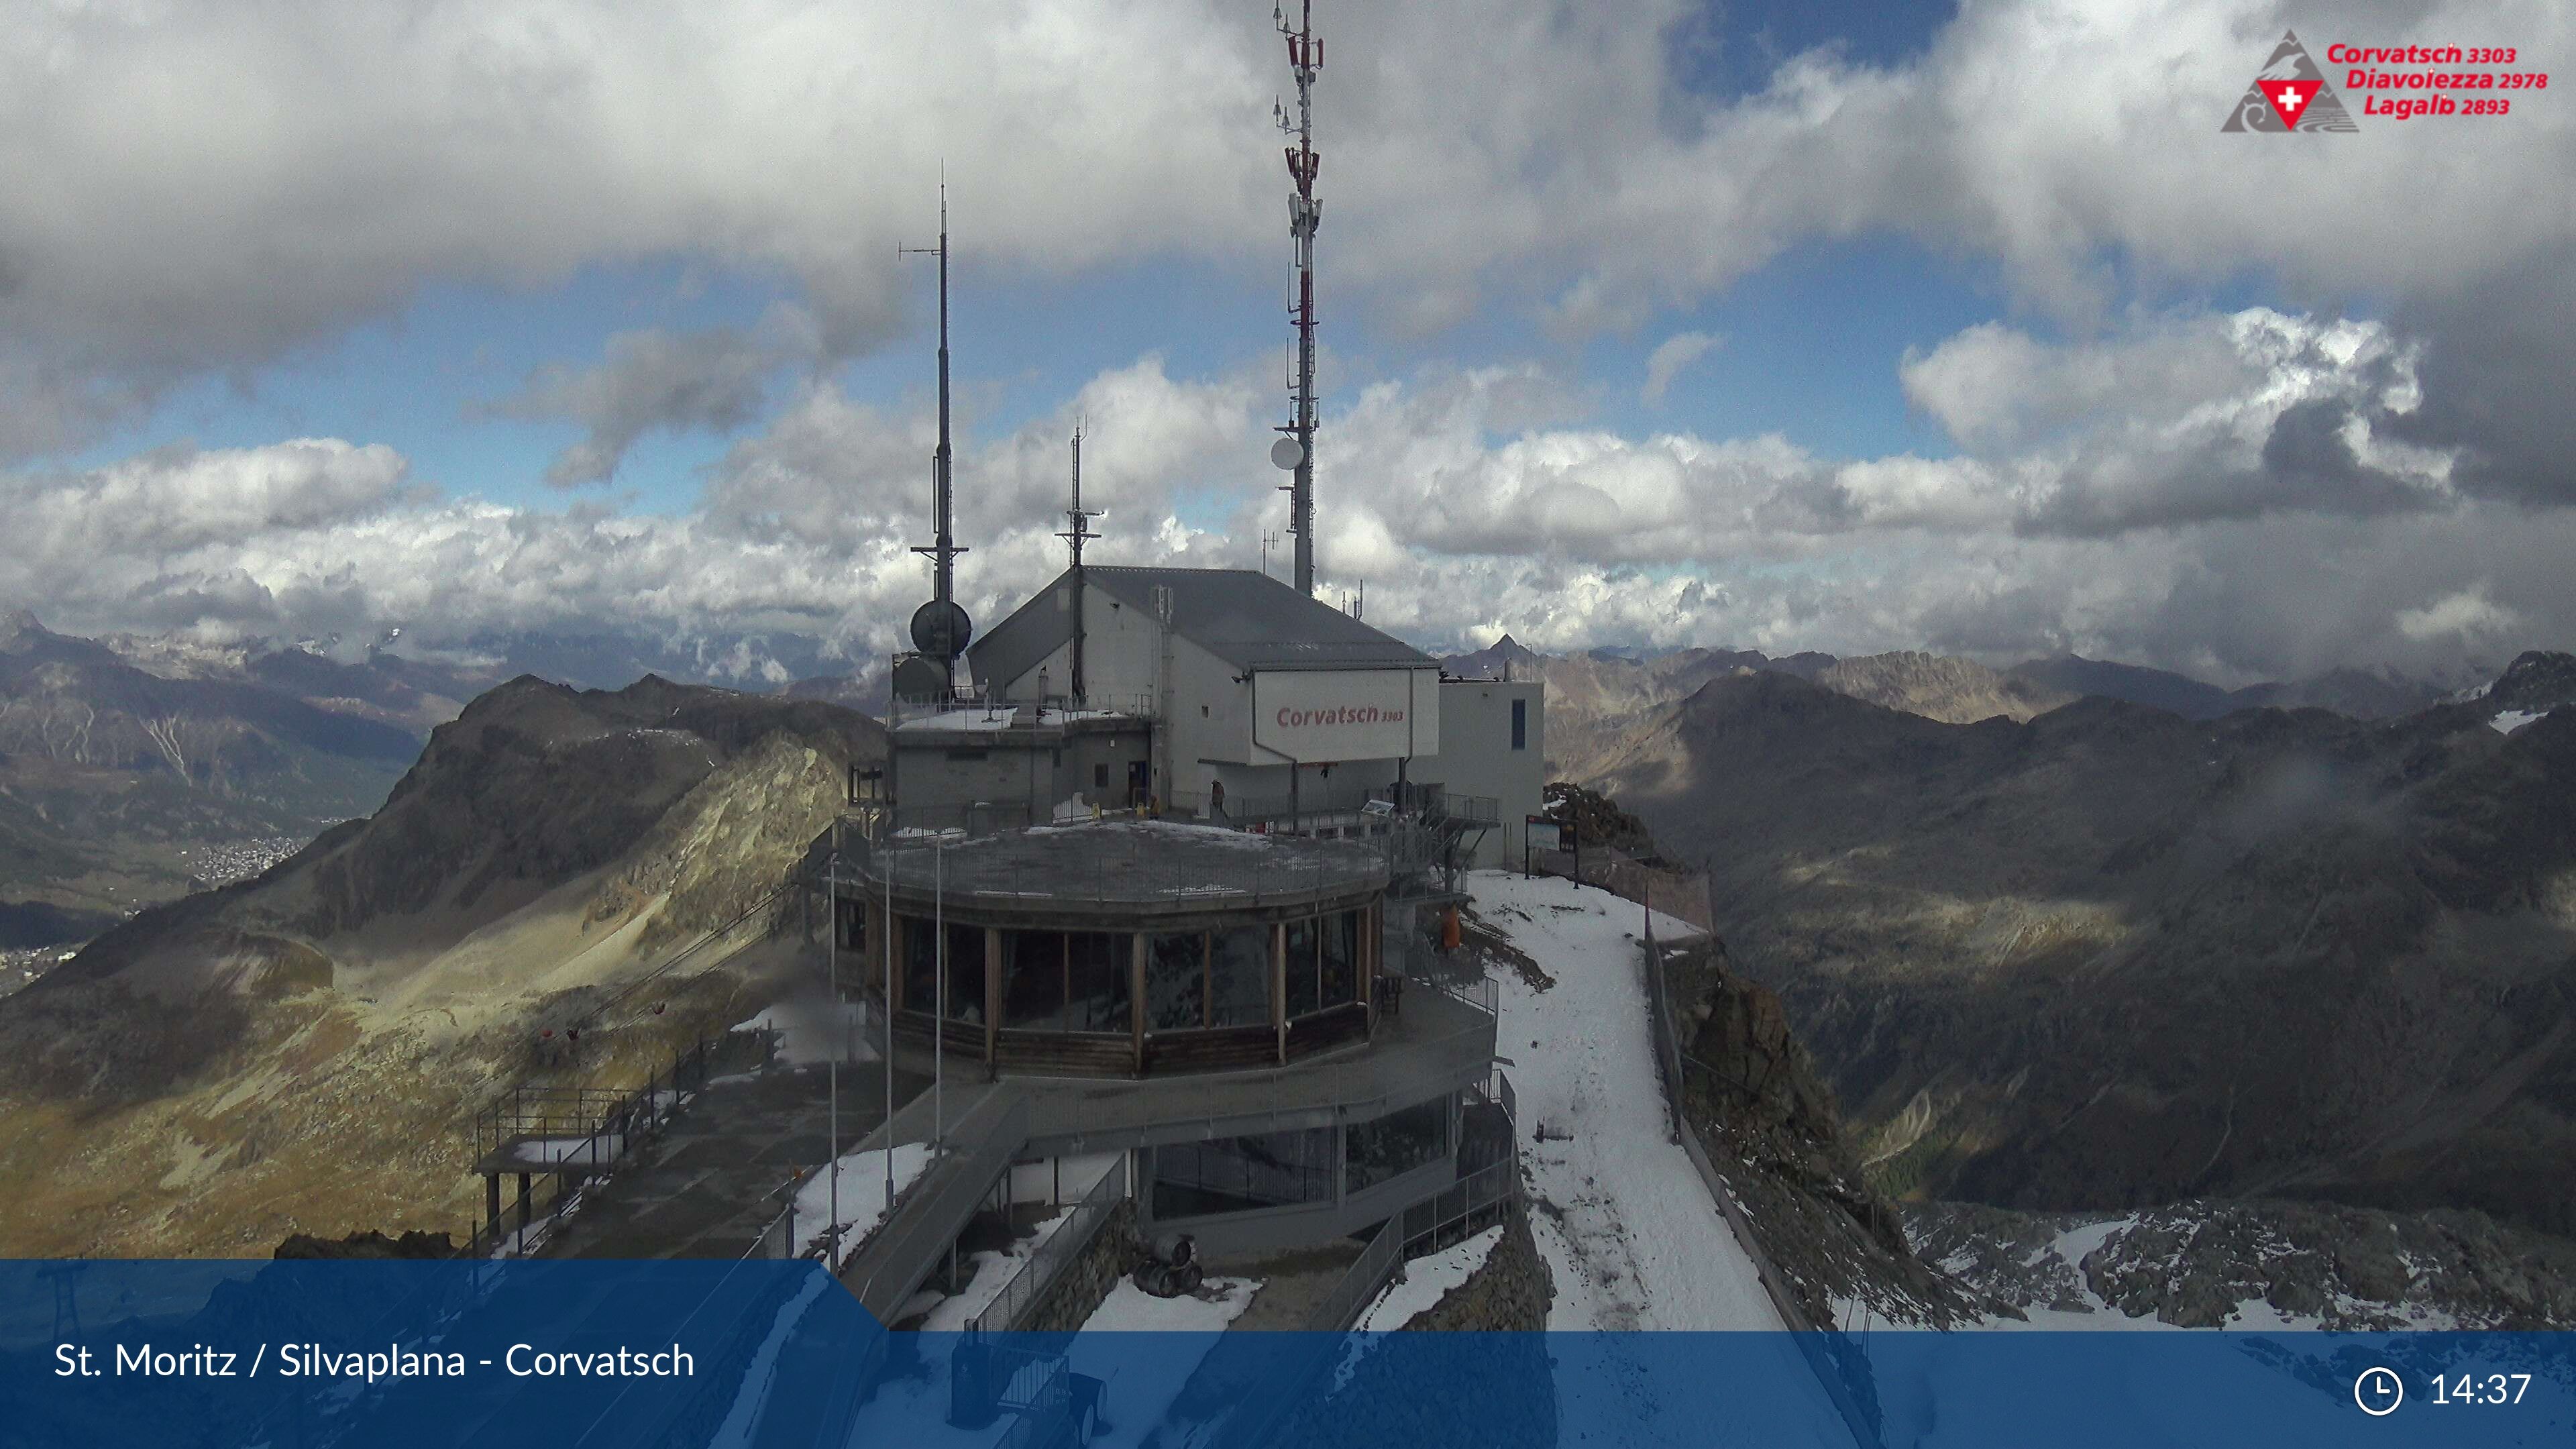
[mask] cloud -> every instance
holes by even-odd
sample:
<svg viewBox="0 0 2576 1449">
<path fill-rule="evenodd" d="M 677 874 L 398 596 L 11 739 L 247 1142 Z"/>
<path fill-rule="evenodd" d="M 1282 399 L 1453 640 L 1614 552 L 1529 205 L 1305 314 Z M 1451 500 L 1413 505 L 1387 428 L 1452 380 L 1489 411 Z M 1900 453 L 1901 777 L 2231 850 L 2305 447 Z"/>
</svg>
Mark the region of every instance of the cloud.
<svg viewBox="0 0 2576 1449">
<path fill-rule="evenodd" d="M 1722 339 L 1714 334 L 1693 331 L 1675 334 L 1656 347 L 1649 357 L 1641 397 L 1648 405 L 1660 405 L 1676 375 L 1718 345 Z"/>
<path fill-rule="evenodd" d="M 2448 675 L 2576 636 L 2576 510 L 2443 486 L 2454 453 L 2380 435 L 2432 399 L 2403 366 L 2414 345 L 2387 328 L 2255 310 L 2142 316 L 2095 340 L 2057 344 L 1985 327 L 1963 332 L 1905 364 L 1926 408 L 1979 444 L 1948 457 L 1827 458 L 1777 436 L 1627 435 L 1585 415 L 1587 392 L 1539 365 L 1424 371 L 1368 385 L 1319 434 L 1319 554 L 1327 597 L 1366 587 L 1371 622 L 1433 647 L 1515 636 L 1550 650 L 1618 643 L 1867 651 L 1925 647 L 2001 660 L 2068 650 L 2178 668 L 2230 683 L 2376 664 Z M 0 474 L 0 514 L 36 546 L 0 558 L 0 607 L 35 604 L 56 627 L 371 637 L 392 626 L 429 648 L 491 635 L 631 628 L 686 642 L 754 684 L 769 671 L 735 636 L 806 639 L 857 669 L 899 647 L 899 626 L 924 597 L 930 407 L 863 404 L 810 376 L 715 464 L 701 508 L 681 516 L 624 516 L 597 504 L 530 510 L 429 493 L 389 448 L 315 439 L 223 452 L 159 451 L 83 472 Z M 1086 501 L 1111 510 L 1093 560 L 1252 567 L 1281 507 L 1261 444 L 1272 393 L 1266 365 L 1193 379 L 1148 356 L 1093 377 L 1053 411 L 996 431 L 959 411 L 960 598 L 987 629 L 1061 565 L 1067 433 L 1085 416 Z M 1998 412 L 1960 378 L 2034 392 Z"/>
<path fill-rule="evenodd" d="M 2503 633 L 2523 624 L 2520 614 L 2498 607 L 2488 596 L 2487 586 L 2483 584 L 2448 595 L 2421 608 L 2400 611 L 2396 617 L 2397 628 L 2408 640 L 2425 641 L 2452 639 L 2470 640 Z"/>
<path fill-rule="evenodd" d="M 942 157 L 965 255 L 1014 275 L 1062 277 L 1140 256 L 1285 257 L 1269 108 L 1282 78 L 1275 37 L 1256 8 L 1177 0 L 964 0 L 932 12 L 758 0 L 722 7 L 584 0 L 350 0 L 288 23 L 256 6 L 53 6 L 15 17 L 0 72 L 0 443 L 27 455 L 97 431 L 177 379 L 254 367 L 395 309 L 430 284 L 538 290 L 591 267 L 673 259 L 796 284 L 827 356 L 862 352 L 894 333 L 908 288 L 892 247 L 925 238 Z M 1322 97 L 1334 286 L 1386 330 L 1419 335 L 1500 307 L 1539 315 L 1568 338 L 1641 326 L 1816 238 L 1909 234 L 1945 254 L 1992 260 L 2008 296 L 2064 322 L 2107 317 L 2126 289 L 2199 289 L 2259 274 L 2302 296 L 2473 297 L 2513 276 L 2546 281 L 2572 233 L 2564 207 L 2515 203 L 2533 178 L 2576 171 L 2576 116 L 2545 105 L 2467 139 L 2446 127 L 2382 125 L 2332 149 L 2218 135 L 2216 125 L 2286 20 L 2262 0 L 1964 7 L 1918 57 L 1872 66 L 1824 49 L 1787 57 L 1749 94 L 1696 93 L 1674 48 L 1703 32 L 1686 0 L 1538 5 L 1442 0 L 1335 12 Z M 2481 2 L 2385 8 L 2364 26 L 2373 43 L 2441 42 L 2503 26 L 2533 55 L 2570 51 L 2576 11 Z M 612 425 L 560 462 L 568 479 L 614 464 Z"/>
<path fill-rule="evenodd" d="M 624 332 L 609 338 L 601 363 L 582 370 L 556 364 L 538 368 L 517 393 L 488 405 L 490 414 L 526 419 L 569 419 L 585 427 L 585 438 L 553 459 L 544 475 L 550 485 L 569 488 L 608 481 L 630 447 L 647 432 L 703 429 L 729 433 L 755 420 L 762 412 L 770 376 L 783 365 L 818 361 L 820 340 L 811 317 L 795 307 L 776 307 L 755 334 L 727 326 L 680 334 L 660 329 Z"/>
</svg>

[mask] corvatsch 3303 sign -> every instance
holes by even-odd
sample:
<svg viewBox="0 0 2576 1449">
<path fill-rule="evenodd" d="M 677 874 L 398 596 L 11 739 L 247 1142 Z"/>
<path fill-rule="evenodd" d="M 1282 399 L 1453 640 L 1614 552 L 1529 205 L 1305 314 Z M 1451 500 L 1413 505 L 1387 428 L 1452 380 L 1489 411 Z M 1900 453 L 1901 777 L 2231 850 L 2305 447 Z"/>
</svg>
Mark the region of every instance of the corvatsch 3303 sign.
<svg viewBox="0 0 2576 1449">
<path fill-rule="evenodd" d="M 1436 752 L 1438 739 L 1438 684 L 1435 670 L 1261 671 L 1253 676 L 1253 741 L 1258 751 L 1304 763 L 1412 757 Z"/>
</svg>

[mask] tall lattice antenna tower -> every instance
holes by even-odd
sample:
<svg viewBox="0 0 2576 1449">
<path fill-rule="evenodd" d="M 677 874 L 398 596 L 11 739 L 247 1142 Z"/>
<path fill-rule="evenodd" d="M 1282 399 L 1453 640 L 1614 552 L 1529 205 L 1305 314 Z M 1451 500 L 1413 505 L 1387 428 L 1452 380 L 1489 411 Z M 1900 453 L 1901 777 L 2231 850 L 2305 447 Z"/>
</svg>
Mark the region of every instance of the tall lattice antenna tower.
<svg viewBox="0 0 2576 1449">
<path fill-rule="evenodd" d="M 1297 333 L 1290 380 L 1293 421 L 1276 429 L 1284 436 L 1271 449 L 1273 463 L 1292 473 L 1289 532 L 1294 535 L 1294 586 L 1310 597 L 1314 594 L 1314 433 L 1316 425 L 1315 354 L 1314 237 L 1322 210 L 1313 192 L 1320 159 L 1312 143 L 1312 91 L 1324 64 L 1324 47 L 1312 28 L 1313 0 L 1300 0 L 1300 19 L 1293 29 L 1285 20 L 1283 7 L 1274 6 L 1274 24 L 1284 38 L 1297 94 L 1294 117 L 1275 103 L 1274 119 L 1296 142 L 1286 149 L 1287 165 L 1296 186 L 1289 199 L 1296 291 L 1289 311 Z"/>
</svg>

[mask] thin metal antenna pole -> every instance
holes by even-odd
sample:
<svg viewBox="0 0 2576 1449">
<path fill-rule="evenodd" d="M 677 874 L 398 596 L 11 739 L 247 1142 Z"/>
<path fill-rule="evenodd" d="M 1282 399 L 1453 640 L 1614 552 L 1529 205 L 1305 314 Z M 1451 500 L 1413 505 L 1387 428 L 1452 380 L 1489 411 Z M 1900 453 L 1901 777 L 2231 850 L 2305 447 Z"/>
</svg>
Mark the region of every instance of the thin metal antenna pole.
<svg viewBox="0 0 2576 1449">
<path fill-rule="evenodd" d="M 944 926 L 944 836 L 934 842 L 934 961 L 938 972 L 933 992 L 936 1008 L 933 1029 L 934 1051 L 934 1130 L 932 1144 L 934 1155 L 944 1148 L 944 1047 L 948 978 L 947 941 Z"/>
<path fill-rule="evenodd" d="M 940 187 L 940 228 L 937 248 L 897 247 L 898 253 L 934 254 L 938 257 L 939 325 L 937 422 L 938 440 L 934 456 L 933 544 L 911 550 L 933 560 L 934 605 L 941 617 L 942 658 L 951 658 L 963 640 L 950 632 L 954 617 L 946 606 L 953 602 L 955 556 L 968 550 L 954 544 L 948 276 L 950 256 L 943 165 Z"/>
<path fill-rule="evenodd" d="M 827 1197 L 830 1224 L 827 1234 L 834 1270 L 838 1268 L 840 1256 L 837 1189 L 841 1159 L 837 1120 L 838 1097 L 837 1069 L 846 1033 L 837 981 L 840 850 L 841 823 L 836 819 L 833 832 L 835 843 L 829 859 L 827 881 L 827 910 L 829 1002 L 836 1030 L 827 1071 L 829 1158 L 830 1164 Z"/>
<path fill-rule="evenodd" d="M 884 1125 L 885 1207 L 890 1210 L 894 1194 L 894 1132 L 892 1121 L 895 1109 L 895 1089 L 894 974 L 896 967 L 894 945 L 896 929 L 892 890 L 895 860 L 889 855 L 883 858 L 885 873 L 884 955 L 885 971 L 883 979 L 885 1095 L 884 1100 Z"/>
</svg>

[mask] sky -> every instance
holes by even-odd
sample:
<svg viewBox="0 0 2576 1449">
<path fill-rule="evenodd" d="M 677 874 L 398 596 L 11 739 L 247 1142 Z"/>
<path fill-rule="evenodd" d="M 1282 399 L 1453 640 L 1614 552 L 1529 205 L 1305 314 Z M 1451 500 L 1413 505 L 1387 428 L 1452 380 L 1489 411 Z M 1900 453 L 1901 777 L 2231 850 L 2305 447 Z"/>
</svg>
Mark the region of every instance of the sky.
<svg viewBox="0 0 2576 1449">
<path fill-rule="evenodd" d="M 2576 639 L 2576 118 L 2565 89 L 2516 91 L 2511 115 L 2381 119 L 2326 65 L 2359 131 L 2263 136 L 2220 129 L 2286 30 L 2307 44 L 2515 46 L 2521 72 L 2576 58 L 2576 11 L 2541 3 L 2280 5 L 2241 0 L 1923 5 L 1321 1 L 1319 593 L 1423 647 L 1679 647 L 2113 657 L 2234 684 L 2356 667 L 2450 678 Z M 1270 7 L 1231 0 L 962 0 L 939 6 L 494 0 L 186 5 L 157 0 L 0 0 L 0 600 L 66 632 L 371 641 L 468 654 L 498 634 L 624 632 L 674 643 L 722 637 L 745 684 L 815 667 L 879 671 L 926 584 L 936 301 L 931 260 L 947 183 L 962 602 L 988 626 L 1061 567 L 1069 435 L 1080 422 L 1096 561 L 1262 568 L 1286 511 L 1266 448 L 1287 414 L 1288 179 L 1271 108 L 1290 88 Z"/>
</svg>

